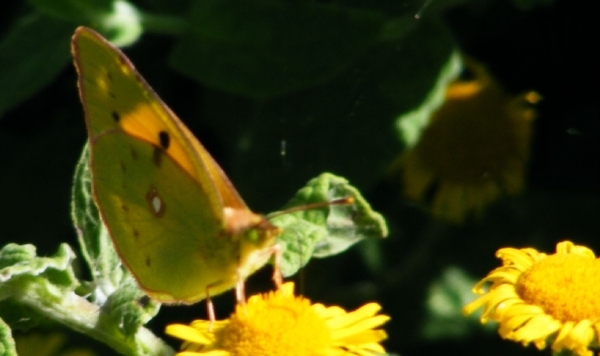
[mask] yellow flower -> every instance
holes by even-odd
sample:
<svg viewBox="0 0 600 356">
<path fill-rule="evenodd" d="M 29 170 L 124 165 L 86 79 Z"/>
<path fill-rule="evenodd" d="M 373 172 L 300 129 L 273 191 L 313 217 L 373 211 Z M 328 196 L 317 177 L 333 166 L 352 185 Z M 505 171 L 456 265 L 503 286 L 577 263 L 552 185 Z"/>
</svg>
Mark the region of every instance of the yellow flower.
<svg viewBox="0 0 600 356">
<path fill-rule="evenodd" d="M 392 170 L 401 169 L 404 195 L 410 199 L 428 205 L 433 215 L 452 222 L 460 223 L 471 213 L 480 214 L 486 206 L 503 195 L 515 196 L 524 189 L 526 170 L 529 158 L 532 124 L 538 113 L 533 106 L 542 98 L 535 92 L 531 91 L 516 95 L 508 93 L 499 85 L 483 65 L 468 57 L 464 59 L 466 67 L 474 73 L 474 80 L 457 79 L 447 87 L 444 104 L 434 113 L 416 145 L 405 152 L 393 166 Z"/>
<path fill-rule="evenodd" d="M 217 321 L 211 326 L 208 320 L 195 320 L 189 325 L 174 324 L 167 326 L 166 333 L 184 340 L 179 356 L 274 356 L 278 355 L 301 356 L 362 356 L 384 354 L 385 350 L 379 343 L 388 337 L 385 331 L 377 328 L 389 320 L 388 316 L 376 314 L 381 308 L 377 303 L 369 303 L 354 311 L 349 313 L 339 307 L 326 307 L 321 304 L 313 304 L 306 298 L 294 296 L 294 284 L 288 281 L 277 291 L 251 297 L 245 305 L 238 305 L 235 311 L 228 320 Z"/>
<path fill-rule="evenodd" d="M 484 295 L 463 308 L 463 313 L 468 314 L 483 306 L 482 323 L 493 320 L 499 323 L 499 333 L 503 338 L 527 345 L 532 342 L 540 351 L 552 342 L 552 351 L 557 352 L 566 349 L 579 356 L 593 356 L 591 349 L 597 349 L 600 330 L 600 261 L 589 248 L 567 241 L 557 244 L 556 253 L 547 255 L 530 248 L 521 249 L 505 248 L 498 250 L 496 255 L 503 261 L 503 266 L 492 271 L 474 287 L 473 292 Z M 485 292 L 483 287 L 490 284 L 489 289 Z"/>
</svg>

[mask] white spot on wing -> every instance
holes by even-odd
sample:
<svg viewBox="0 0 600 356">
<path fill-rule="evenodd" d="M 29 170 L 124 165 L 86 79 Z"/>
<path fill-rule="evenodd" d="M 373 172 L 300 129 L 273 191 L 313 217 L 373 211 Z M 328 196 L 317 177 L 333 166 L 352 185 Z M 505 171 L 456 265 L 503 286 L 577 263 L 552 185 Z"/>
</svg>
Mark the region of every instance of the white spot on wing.
<svg viewBox="0 0 600 356">
<path fill-rule="evenodd" d="M 163 216 L 165 211 L 165 206 L 164 202 L 160 196 L 157 189 L 152 184 L 148 191 L 146 196 L 146 200 L 149 206 L 149 208 L 152 214 L 159 218 Z"/>
<path fill-rule="evenodd" d="M 161 199 L 157 196 L 155 196 L 152 200 L 152 205 L 156 214 L 157 214 L 161 211 L 162 207 L 162 203 Z"/>
</svg>

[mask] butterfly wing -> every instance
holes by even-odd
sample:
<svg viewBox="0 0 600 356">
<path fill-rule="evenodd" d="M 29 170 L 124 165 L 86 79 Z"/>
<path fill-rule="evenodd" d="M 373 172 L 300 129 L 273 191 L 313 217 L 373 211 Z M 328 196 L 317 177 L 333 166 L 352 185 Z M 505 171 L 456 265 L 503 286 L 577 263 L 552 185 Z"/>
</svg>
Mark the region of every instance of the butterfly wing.
<svg viewBox="0 0 600 356">
<path fill-rule="evenodd" d="M 72 50 L 79 77 L 80 96 L 84 107 L 91 151 L 91 167 L 95 200 L 121 258 L 147 293 L 162 302 L 193 302 L 204 299 L 208 285 L 223 286 L 211 289 L 211 294 L 216 294 L 235 285 L 237 266 L 239 259 L 239 242 L 222 234 L 226 221 L 223 208 L 248 209 L 218 165 L 189 131 L 152 90 L 124 55 L 94 31 L 80 26 L 73 37 Z"/>
</svg>

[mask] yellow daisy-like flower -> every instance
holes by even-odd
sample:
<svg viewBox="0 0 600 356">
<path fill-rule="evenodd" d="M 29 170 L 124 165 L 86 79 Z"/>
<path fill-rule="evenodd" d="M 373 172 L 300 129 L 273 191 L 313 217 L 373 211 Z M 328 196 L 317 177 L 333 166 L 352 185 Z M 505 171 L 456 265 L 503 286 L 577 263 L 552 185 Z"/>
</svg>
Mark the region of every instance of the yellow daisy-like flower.
<svg viewBox="0 0 600 356">
<path fill-rule="evenodd" d="M 557 244 L 556 253 L 548 255 L 531 248 L 520 249 L 508 248 L 499 249 L 496 255 L 503 261 L 503 266 L 492 271 L 474 287 L 473 292 L 484 295 L 463 308 L 463 313 L 468 314 L 483 306 L 482 324 L 492 319 L 499 323 L 499 333 L 503 338 L 519 342 L 525 345 L 532 343 L 539 349 L 544 349 L 550 342 L 553 351 L 557 352 L 566 349 L 579 356 L 593 356 L 591 349 L 597 349 L 600 332 L 600 261 L 589 248 L 567 241 Z M 483 287 L 490 284 L 487 294 Z"/>
<path fill-rule="evenodd" d="M 423 132 L 417 144 L 404 153 L 395 165 L 401 169 L 404 193 L 407 198 L 429 205 L 433 215 L 452 222 L 460 223 L 471 213 L 480 214 L 486 206 L 503 195 L 517 195 L 524 189 L 526 170 L 529 158 L 532 124 L 537 115 L 534 105 L 542 98 L 535 92 L 531 91 L 516 95 L 506 92 L 496 81 L 483 65 L 465 56 L 464 65 L 474 73 L 474 80 L 456 79 L 446 89 L 444 104 L 431 116 L 429 125 Z"/>
<path fill-rule="evenodd" d="M 385 350 L 379 343 L 388 337 L 385 331 L 377 328 L 389 320 L 387 315 L 377 315 L 381 307 L 375 303 L 369 303 L 356 310 L 349 313 L 338 307 L 326 307 L 321 304 L 312 304 L 308 299 L 294 296 L 294 284 L 288 281 L 277 291 L 251 297 L 245 305 L 237 305 L 236 310 L 228 320 L 217 321 L 212 324 L 205 320 L 195 320 L 189 325 L 174 324 L 167 326 L 166 333 L 184 340 L 181 351 L 177 356 L 274 356 L 278 355 L 301 356 L 363 356 L 384 354 Z"/>
</svg>

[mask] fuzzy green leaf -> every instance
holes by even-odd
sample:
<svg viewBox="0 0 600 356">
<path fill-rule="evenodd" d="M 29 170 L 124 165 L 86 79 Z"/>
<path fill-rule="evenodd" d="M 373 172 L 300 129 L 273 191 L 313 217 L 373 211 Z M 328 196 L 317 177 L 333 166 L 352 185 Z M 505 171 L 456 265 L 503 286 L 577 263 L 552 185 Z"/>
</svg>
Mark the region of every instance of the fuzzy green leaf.
<svg viewBox="0 0 600 356">
<path fill-rule="evenodd" d="M 91 177 L 89 166 L 89 148 L 87 143 L 76 167 L 71 200 L 71 214 L 83 256 L 91 271 L 94 284 L 91 294 L 91 299 L 99 304 L 103 304 L 107 297 L 113 293 L 127 277 L 129 273 L 122 265 L 121 261 L 115 250 L 107 230 L 101 221 L 98 210 L 92 196 Z"/>
<path fill-rule="evenodd" d="M 149 304 L 137 297 L 137 291 L 122 286 L 134 284 L 133 280 L 120 285 L 124 292 L 111 294 L 112 301 L 100 307 L 91 303 L 76 293 L 77 282 L 70 264 L 75 256 L 67 244 L 62 244 L 56 254 L 50 257 L 37 257 L 35 251 L 35 247 L 31 245 L 8 244 L 0 250 L 0 316 L 4 317 L 5 312 L 10 313 L 9 318 L 17 321 L 25 319 L 52 320 L 101 341 L 124 355 L 173 355 L 173 350 L 141 325 L 155 314 L 157 310 L 153 304 Z"/>
<path fill-rule="evenodd" d="M 14 339 L 13 340 L 10 327 L 0 318 L 0 355 L 7 356 L 17 356 Z"/>
<path fill-rule="evenodd" d="M 352 198 L 354 202 L 350 204 L 338 205 L 325 205 L 324 207 L 283 214 L 272 218 L 273 223 L 283 228 L 284 232 L 280 236 L 278 241 L 283 251 L 281 265 L 281 270 L 284 276 L 290 276 L 309 261 L 311 257 L 328 257 L 342 252 L 354 244 L 366 238 L 382 238 L 388 235 L 387 226 L 383 217 L 372 209 L 357 189 L 350 185 L 347 180 L 329 173 L 324 173 L 309 181 L 305 187 L 299 190 L 295 197 L 288 203 L 284 209 L 308 204 L 325 203 L 344 198 Z"/>
</svg>

